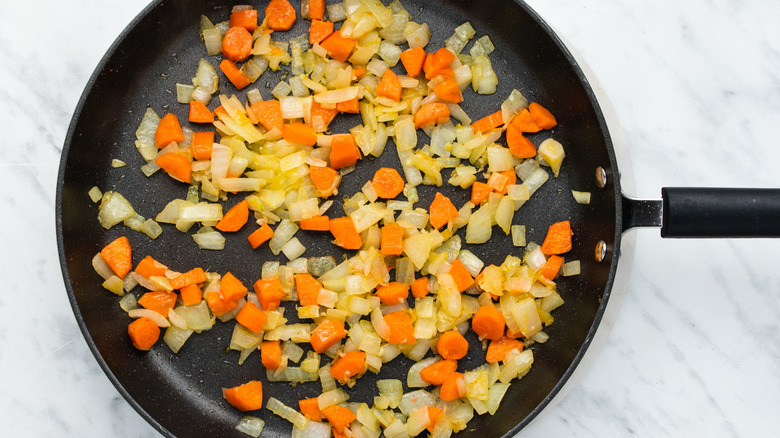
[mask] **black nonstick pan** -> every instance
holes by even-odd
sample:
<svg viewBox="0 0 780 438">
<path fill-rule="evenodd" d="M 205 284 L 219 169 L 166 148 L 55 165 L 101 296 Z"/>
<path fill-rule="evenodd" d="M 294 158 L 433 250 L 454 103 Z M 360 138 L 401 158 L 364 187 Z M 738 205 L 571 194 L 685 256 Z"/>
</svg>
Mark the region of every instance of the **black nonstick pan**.
<svg viewBox="0 0 780 438">
<path fill-rule="evenodd" d="M 243 244 L 250 229 L 229 237 L 228 250 L 218 253 L 197 250 L 190 236 L 169 228 L 155 241 L 119 226 L 107 231 L 96 222 L 97 208 L 86 195 L 91 186 L 123 192 L 142 216 L 153 217 L 173 198 L 185 196 L 186 187 L 159 173 L 147 179 L 138 168 L 143 162 L 133 145 L 134 133 L 147 106 L 161 113 L 171 111 L 186 119 L 186 107 L 175 103 L 175 82 L 188 83 L 204 51 L 197 32 L 201 13 L 216 22 L 226 19 L 233 4 L 177 0 L 153 3 L 130 24 L 106 55 L 87 86 L 71 123 L 63 153 L 57 191 L 57 231 L 63 274 L 77 320 L 100 365 L 127 401 L 162 434 L 172 436 L 244 436 L 234 428 L 243 415 L 223 401 L 221 389 L 255 379 L 266 380 L 257 352 L 241 367 L 236 352 L 225 353 L 233 324 L 217 324 L 213 330 L 191 338 L 178 355 L 161 346 L 146 354 L 132 348 L 126 334 L 127 316 L 103 288 L 89 261 L 104 245 L 121 235 L 129 236 L 136 255 L 148 254 L 178 270 L 201 265 L 219 272 L 231 271 L 248 285 L 259 277 L 263 261 L 273 258 L 268 249 L 253 251 Z M 510 436 L 522 429 L 552 400 L 578 366 L 593 337 L 608 304 L 617 270 L 622 232 L 634 226 L 662 226 L 662 234 L 672 237 L 746 234 L 756 236 L 778 235 L 778 222 L 764 219 L 778 217 L 778 197 L 774 191 L 760 190 L 665 189 L 663 201 L 640 201 L 624 198 L 611 137 L 598 102 L 579 66 L 551 30 L 524 4 L 498 0 L 472 1 L 404 1 L 416 21 L 428 23 L 434 35 L 428 49 L 441 47 L 453 28 L 465 21 L 471 22 L 479 35 L 488 34 L 497 48 L 492 60 L 499 77 L 499 90 L 491 97 L 467 98 L 463 108 L 475 119 L 493 112 L 514 87 L 523 91 L 530 100 L 544 103 L 557 116 L 559 125 L 549 134 L 566 146 L 567 156 L 559 177 L 549 181 L 515 217 L 515 222 L 527 225 L 529 240 L 541 241 L 549 224 L 562 220 L 572 221 L 576 246 L 567 256 L 581 261 L 583 275 L 561 279 L 557 284 L 567 304 L 555 311 L 556 322 L 547 329 L 551 340 L 534 348 L 535 363 L 527 377 L 513 383 L 497 415 L 476 417 L 459 436 Z M 371 401 L 376 378 L 404 378 L 411 361 L 399 358 L 384 367 L 378 376 L 368 375 L 350 393 L 351 401 Z M 353 193 L 381 166 L 398 167 L 396 155 L 390 152 L 364 163 L 342 183 L 342 193 Z M 264 391 L 289 405 L 320 393 L 319 382 L 291 387 L 285 384 L 267 384 Z M 500 263 L 506 254 L 518 252 L 508 238 L 470 248 L 487 263 Z M 324 236 L 301 234 L 309 257 L 335 253 Z M 267 411 L 260 412 L 267 424 L 263 436 L 288 436 L 292 425 Z M 484 360 L 476 337 L 471 337 L 472 352 L 461 366 L 468 369 Z M 570 188 L 593 193 L 591 205 L 578 205 L 569 195 Z M 266 98 L 278 78 L 270 73 L 256 83 Z M 331 126 L 335 132 L 345 132 L 358 121 L 344 117 Z M 420 187 L 421 205 L 429 204 L 435 189 Z M 469 195 L 452 190 L 445 193 L 459 206 Z M 288 34 L 294 37 L 308 31 L 303 19 Z M 129 164 L 113 170 L 109 165 L 115 157 Z M 224 204 L 229 207 L 240 199 L 234 196 Z M 235 92 L 228 84 L 223 92 Z"/>
</svg>

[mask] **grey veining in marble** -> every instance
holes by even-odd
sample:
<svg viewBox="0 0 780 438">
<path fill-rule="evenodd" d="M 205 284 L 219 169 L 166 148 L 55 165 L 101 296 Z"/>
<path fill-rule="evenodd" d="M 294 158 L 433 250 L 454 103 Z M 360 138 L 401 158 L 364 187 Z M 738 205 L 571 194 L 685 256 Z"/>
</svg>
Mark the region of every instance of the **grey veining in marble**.
<svg viewBox="0 0 780 438">
<path fill-rule="evenodd" d="M 0 13 L 0 116 L 5 130 L 0 147 L 0 233 L 3 287 L 0 297 L 0 410 L 6 436 L 86 436 L 153 437 L 157 433 L 125 402 L 103 374 L 79 332 L 62 283 L 54 233 L 54 198 L 59 157 L 71 114 L 92 71 L 117 35 L 146 4 L 143 0 L 112 2 L 43 0 L 39 2 L 5 2 Z M 735 241 L 662 240 L 657 230 L 637 231 L 637 252 L 623 305 L 603 349 L 562 401 L 547 411 L 520 435 L 531 437 L 683 437 L 776 437 L 780 428 L 780 270 L 777 266 L 780 242 L 766 239 Z M 611 100 L 630 150 L 638 197 L 659 197 L 662 186 L 780 187 L 780 2 L 761 0 L 622 1 L 530 0 L 529 4 L 557 29 L 588 63 Z M 30 8 L 41 11 L 28 21 Z"/>
</svg>

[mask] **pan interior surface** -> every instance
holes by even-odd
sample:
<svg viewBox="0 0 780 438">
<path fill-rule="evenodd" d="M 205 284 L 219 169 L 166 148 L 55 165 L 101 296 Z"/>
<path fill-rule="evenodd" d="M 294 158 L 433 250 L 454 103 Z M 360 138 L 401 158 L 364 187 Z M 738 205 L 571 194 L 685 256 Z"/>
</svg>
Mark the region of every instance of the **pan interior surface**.
<svg viewBox="0 0 780 438">
<path fill-rule="evenodd" d="M 238 352 L 226 352 L 234 323 L 217 323 L 212 330 L 192 336 L 177 355 L 160 343 L 147 354 L 134 349 L 126 336 L 129 319 L 114 297 L 103 288 L 89 261 L 104 245 L 124 234 L 132 241 L 135 263 L 148 254 L 177 271 L 199 266 L 221 273 L 229 271 L 248 285 L 258 279 L 263 261 L 287 259 L 272 256 L 267 248 L 253 251 L 246 243 L 249 227 L 229 236 L 225 252 L 200 251 L 190 236 L 167 226 L 155 241 L 120 225 L 105 231 L 96 220 L 98 207 L 86 194 L 93 187 L 121 192 L 142 216 L 154 218 L 170 200 L 186 196 L 187 187 L 158 172 L 147 179 L 138 168 L 145 163 L 134 147 L 135 131 L 147 106 L 162 114 L 170 111 L 186 121 L 187 106 L 175 103 L 175 83 L 190 83 L 200 57 L 217 65 L 221 57 L 207 57 L 197 32 L 201 13 L 215 22 L 226 20 L 233 5 L 207 1 L 169 0 L 151 5 L 120 37 L 92 77 L 76 111 L 65 143 L 58 184 L 57 221 L 60 256 L 67 289 L 79 324 L 100 365 L 128 402 L 165 436 L 246 436 L 234 429 L 242 415 L 223 400 L 221 388 L 262 379 L 265 393 L 295 408 L 299 399 L 315 397 L 322 391 L 318 381 L 292 387 L 283 383 L 267 383 L 257 351 L 241 366 L 237 366 Z M 528 423 L 552 398 L 577 364 L 595 330 L 608 299 L 616 261 L 610 253 L 600 264 L 593 256 L 597 241 L 604 240 L 610 248 L 620 248 L 620 191 L 614 154 L 601 112 L 579 68 L 557 38 L 526 5 L 503 0 L 463 1 L 413 1 L 402 1 L 417 23 L 428 23 L 433 35 L 427 51 L 439 49 L 457 26 L 468 20 L 477 31 L 476 38 L 488 34 L 497 50 L 490 56 L 499 79 L 498 91 L 492 96 L 477 96 L 467 89 L 463 109 L 475 120 L 494 112 L 515 87 L 531 101 L 540 102 L 555 114 L 559 125 L 551 131 L 530 136 L 536 145 L 550 135 L 563 144 L 567 154 L 559 177 L 550 179 L 515 215 L 514 223 L 526 225 L 528 241 L 541 242 L 550 223 L 570 220 L 575 234 L 574 248 L 565 258 L 582 262 L 582 275 L 560 279 L 557 284 L 565 304 L 553 313 L 556 322 L 546 329 L 550 341 L 533 346 L 535 362 L 528 376 L 513 382 L 497 414 L 475 417 L 458 437 L 511 436 Z M 378 379 L 396 378 L 404 381 L 411 360 L 401 357 L 383 366 L 379 375 L 368 374 L 353 388 L 345 388 L 353 401 L 372 403 Z M 340 195 L 352 195 L 381 167 L 400 166 L 391 141 L 382 157 L 364 160 L 342 183 Z M 508 253 L 522 256 L 522 251 L 495 227 L 491 243 L 468 248 L 488 264 L 501 264 Z M 326 235 L 298 233 L 310 256 L 332 255 L 341 257 Z M 469 192 L 453 189 L 446 184 L 442 187 L 419 187 L 420 206 L 428 206 L 437 190 L 445 193 L 457 207 L 468 201 Z M 267 422 L 262 436 L 288 436 L 291 424 L 265 410 L 255 412 Z M 474 368 L 485 361 L 480 341 L 470 332 L 470 353 L 460 364 L 460 371 Z M 279 76 L 268 71 L 255 84 L 267 100 Z M 338 117 L 331 126 L 332 132 L 343 132 L 360 123 L 358 117 Z M 301 20 L 279 39 L 285 40 L 308 32 L 308 20 Z M 591 205 L 578 205 L 571 196 L 570 189 L 592 192 Z M 611 184 L 600 190 L 593 175 L 599 165 L 607 171 Z M 220 93 L 244 97 L 221 76 Z M 236 194 L 224 203 L 225 210 L 243 198 Z M 128 166 L 112 169 L 111 159 L 122 159 Z M 338 199 L 330 211 L 340 216 L 342 209 Z M 420 133 L 421 145 L 429 139 Z"/>
</svg>

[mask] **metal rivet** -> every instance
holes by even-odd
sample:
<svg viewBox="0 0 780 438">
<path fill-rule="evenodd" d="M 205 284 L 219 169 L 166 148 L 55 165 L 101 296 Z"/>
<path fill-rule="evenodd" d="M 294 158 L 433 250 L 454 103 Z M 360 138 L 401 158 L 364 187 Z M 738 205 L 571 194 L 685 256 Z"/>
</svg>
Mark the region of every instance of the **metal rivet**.
<svg viewBox="0 0 780 438">
<path fill-rule="evenodd" d="M 604 188 L 607 184 L 607 176 L 606 172 L 603 167 L 599 166 L 596 169 L 596 181 L 599 188 Z"/>
<path fill-rule="evenodd" d="M 601 262 L 605 259 L 607 251 L 607 245 L 605 241 L 601 240 L 596 244 L 595 253 L 595 258 L 597 262 Z"/>
</svg>

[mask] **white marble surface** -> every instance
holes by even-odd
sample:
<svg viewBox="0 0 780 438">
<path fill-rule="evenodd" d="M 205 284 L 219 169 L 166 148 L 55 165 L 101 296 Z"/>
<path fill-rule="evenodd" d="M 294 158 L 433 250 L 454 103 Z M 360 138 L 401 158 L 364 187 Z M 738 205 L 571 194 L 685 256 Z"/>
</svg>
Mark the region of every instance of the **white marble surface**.
<svg viewBox="0 0 780 438">
<path fill-rule="evenodd" d="M 145 5 L 145 0 L 114 2 L 40 0 L 36 2 L 5 2 L 0 13 L 0 80 L 3 105 L 0 109 L 5 134 L 0 145 L 0 193 L 3 290 L 0 294 L 0 407 L 4 436 L 94 436 L 149 437 L 157 434 L 121 397 L 101 371 L 78 330 L 59 271 L 54 228 L 54 196 L 60 152 L 72 111 L 93 69 L 116 36 Z M 777 266 L 780 240 L 661 240 L 658 230 L 642 230 L 638 232 L 635 263 L 621 311 L 602 351 L 566 397 L 520 434 L 529 437 L 653 436 L 774 437 L 780 429 L 780 275 Z M 780 116 L 780 2 L 761 0 L 618 1 L 530 0 L 530 4 L 557 29 L 589 63 L 612 102 L 630 148 L 639 197 L 658 197 L 662 186 L 699 186 L 778 187 Z"/>
</svg>

